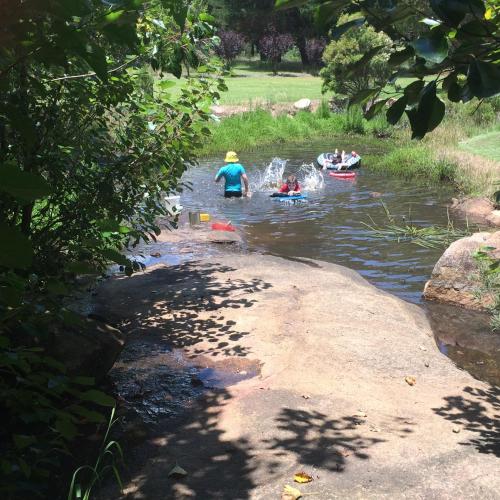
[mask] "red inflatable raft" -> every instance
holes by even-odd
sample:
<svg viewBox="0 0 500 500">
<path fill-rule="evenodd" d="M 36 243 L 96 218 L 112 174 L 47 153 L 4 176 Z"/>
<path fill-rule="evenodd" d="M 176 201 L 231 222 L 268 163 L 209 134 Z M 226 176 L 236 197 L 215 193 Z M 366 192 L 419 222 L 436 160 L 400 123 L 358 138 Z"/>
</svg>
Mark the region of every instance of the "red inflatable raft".
<svg viewBox="0 0 500 500">
<path fill-rule="evenodd" d="M 329 175 L 336 178 L 341 179 L 353 179 L 356 177 L 356 173 L 354 172 L 343 172 L 338 171 L 334 172 L 330 172 Z"/>
</svg>

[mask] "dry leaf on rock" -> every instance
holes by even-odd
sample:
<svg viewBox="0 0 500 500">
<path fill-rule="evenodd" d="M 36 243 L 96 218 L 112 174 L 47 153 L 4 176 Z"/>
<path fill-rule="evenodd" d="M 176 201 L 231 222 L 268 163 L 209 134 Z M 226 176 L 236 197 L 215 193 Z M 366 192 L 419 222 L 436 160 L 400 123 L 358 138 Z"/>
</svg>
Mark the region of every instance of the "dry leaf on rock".
<svg viewBox="0 0 500 500">
<path fill-rule="evenodd" d="M 181 478 L 187 476 L 187 471 L 178 465 L 177 465 L 173 467 L 168 474 L 168 477 L 179 478 Z"/>
<path fill-rule="evenodd" d="M 291 486 L 287 485 L 284 488 L 282 495 L 282 500 L 297 500 L 301 498 L 302 497 L 302 493 L 297 489 Z"/>
<path fill-rule="evenodd" d="M 334 452 L 341 457 L 346 457 L 350 455 L 351 455 L 351 451 L 347 450 L 338 450 Z"/>
<path fill-rule="evenodd" d="M 304 483 L 308 483 L 312 481 L 313 479 L 311 476 L 304 472 L 299 472 L 294 475 L 294 480 L 295 482 L 303 484 Z"/>
<path fill-rule="evenodd" d="M 412 376 L 406 376 L 405 379 L 408 385 L 413 386 L 416 384 L 416 378 Z"/>
</svg>

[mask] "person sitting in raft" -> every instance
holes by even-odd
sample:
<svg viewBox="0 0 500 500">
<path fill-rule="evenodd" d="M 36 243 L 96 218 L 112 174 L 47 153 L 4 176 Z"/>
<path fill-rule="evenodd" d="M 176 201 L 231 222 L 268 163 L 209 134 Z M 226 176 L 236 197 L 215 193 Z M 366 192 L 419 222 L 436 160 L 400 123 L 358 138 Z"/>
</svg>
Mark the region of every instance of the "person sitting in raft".
<svg viewBox="0 0 500 500">
<path fill-rule="evenodd" d="M 286 194 L 290 196 L 297 195 L 301 194 L 301 189 L 296 177 L 297 176 L 291 175 L 287 177 L 287 179 L 286 183 L 282 185 L 282 186 L 279 191 L 280 194 Z"/>
<path fill-rule="evenodd" d="M 215 182 L 219 182 L 222 177 L 225 181 L 224 196 L 227 198 L 232 198 L 234 197 L 239 198 L 243 196 L 249 196 L 249 186 L 248 179 L 244 167 L 239 162 L 237 154 L 232 151 L 228 151 L 225 158 L 226 165 L 220 168 L 215 178 Z M 244 191 L 242 194 L 242 180 L 244 185 Z"/>
</svg>

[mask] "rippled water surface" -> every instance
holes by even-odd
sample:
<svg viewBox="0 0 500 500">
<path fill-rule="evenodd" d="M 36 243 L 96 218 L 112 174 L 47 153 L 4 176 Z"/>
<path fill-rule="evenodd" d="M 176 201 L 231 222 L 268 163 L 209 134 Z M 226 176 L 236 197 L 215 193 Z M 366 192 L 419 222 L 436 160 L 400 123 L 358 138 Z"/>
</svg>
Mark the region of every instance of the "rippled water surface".
<svg viewBox="0 0 500 500">
<path fill-rule="evenodd" d="M 419 303 L 424 284 L 441 253 L 442 249 L 427 249 L 411 244 L 378 239 L 365 224 L 388 224 L 382 201 L 393 215 L 412 219 L 416 223 L 424 225 L 447 224 L 446 206 L 453 194 L 451 188 L 444 186 L 417 186 L 411 182 L 370 172 L 369 168 L 360 169 L 355 181 L 337 180 L 325 174 L 323 188 L 307 192 L 309 202 L 291 205 L 270 199 L 268 191 L 255 191 L 250 199 L 223 199 L 223 185 L 214 184 L 213 178 L 221 162 L 220 158 L 202 162 L 200 166 L 192 168 L 183 179 L 192 184 L 192 191 L 185 190 L 180 201 L 187 210 L 200 210 L 233 223 L 243 229 L 251 250 L 263 251 L 286 256 L 313 258 L 340 264 L 357 270 L 373 284 L 406 300 Z M 240 159 L 246 168 L 251 184 L 257 184 L 273 157 L 288 159 L 285 174 L 298 173 L 299 181 L 304 175 L 301 165 L 312 163 L 319 152 L 332 149 L 332 145 L 320 143 L 265 150 L 241 155 Z M 372 154 L 378 153 L 372 148 L 368 152 L 363 146 L 354 144 L 349 148 Z M 364 162 L 369 167 L 369 156 Z"/>
</svg>

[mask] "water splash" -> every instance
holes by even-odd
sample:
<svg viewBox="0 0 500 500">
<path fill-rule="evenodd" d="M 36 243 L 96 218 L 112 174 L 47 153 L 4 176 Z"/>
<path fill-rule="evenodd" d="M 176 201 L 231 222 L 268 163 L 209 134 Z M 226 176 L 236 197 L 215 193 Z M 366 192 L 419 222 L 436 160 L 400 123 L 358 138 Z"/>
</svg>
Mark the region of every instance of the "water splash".
<svg viewBox="0 0 500 500">
<path fill-rule="evenodd" d="M 257 172 L 251 183 L 251 190 L 255 192 L 260 191 L 274 191 L 282 185 L 285 179 L 285 172 L 288 161 L 278 158 L 274 158 L 265 169 L 263 172 Z M 324 188 L 324 178 L 322 173 L 312 163 L 302 165 L 295 174 L 303 190 L 308 191 L 314 191 Z"/>
<path fill-rule="evenodd" d="M 303 190 L 308 191 L 314 191 L 319 190 L 324 188 L 324 177 L 321 171 L 319 170 L 312 164 L 303 164 L 298 171 L 297 176 L 301 185 Z"/>
<path fill-rule="evenodd" d="M 274 158 L 269 164 L 263 172 L 256 172 L 254 179 L 251 183 L 251 191 L 273 191 L 280 188 L 283 182 L 284 172 L 288 161 L 278 158 Z"/>
</svg>

